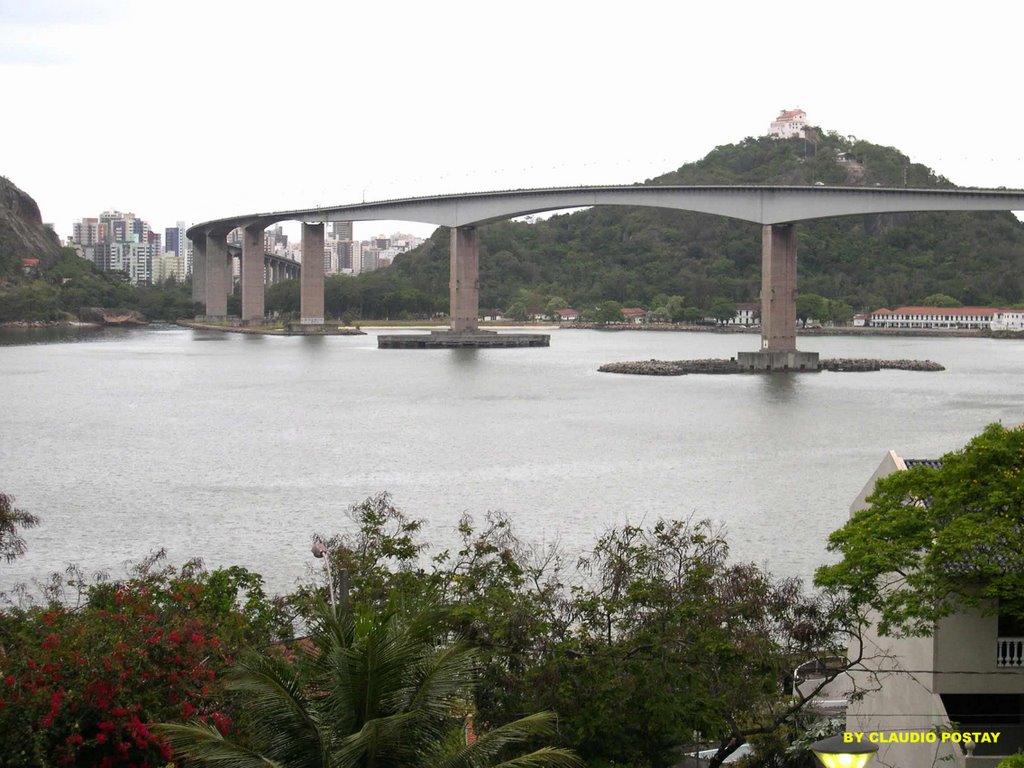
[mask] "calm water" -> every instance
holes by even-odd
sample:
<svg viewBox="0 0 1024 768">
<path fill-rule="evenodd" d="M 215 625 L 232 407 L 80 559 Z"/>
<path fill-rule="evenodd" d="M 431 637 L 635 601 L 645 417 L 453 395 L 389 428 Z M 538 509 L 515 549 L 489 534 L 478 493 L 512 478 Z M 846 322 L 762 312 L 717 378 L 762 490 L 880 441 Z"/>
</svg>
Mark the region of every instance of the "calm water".
<svg viewBox="0 0 1024 768">
<path fill-rule="evenodd" d="M 825 559 L 824 540 L 846 517 L 849 504 L 890 447 L 910 457 L 933 457 L 960 446 L 989 422 L 1020 423 L 1024 342 L 977 339 L 804 338 L 800 347 L 835 356 L 931 358 L 948 366 L 945 373 L 897 372 L 755 376 L 628 377 L 597 373 L 601 362 L 653 358 L 726 357 L 758 346 L 758 336 L 637 332 L 553 331 L 550 349 L 378 351 L 375 336 L 318 338 L 256 337 L 168 328 L 84 333 L 55 342 L 51 334 L 7 332 L 0 340 L 0 486 L 43 521 L 28 533 L 29 555 L 0 567 L 0 591 L 75 562 L 121 574 L 123 563 L 165 546 L 173 562 L 199 555 L 210 565 L 239 563 L 263 573 L 273 590 L 289 590 L 306 572 L 311 534 L 348 529 L 347 506 L 385 489 L 410 515 L 426 519 L 426 538 L 439 545 L 450 543 L 458 516 L 500 509 L 510 514 L 524 539 L 536 544 L 559 542 L 571 553 L 580 553 L 609 527 L 667 516 L 707 516 L 726 525 L 735 557 L 766 562 L 778 574 L 807 576 Z"/>
</svg>

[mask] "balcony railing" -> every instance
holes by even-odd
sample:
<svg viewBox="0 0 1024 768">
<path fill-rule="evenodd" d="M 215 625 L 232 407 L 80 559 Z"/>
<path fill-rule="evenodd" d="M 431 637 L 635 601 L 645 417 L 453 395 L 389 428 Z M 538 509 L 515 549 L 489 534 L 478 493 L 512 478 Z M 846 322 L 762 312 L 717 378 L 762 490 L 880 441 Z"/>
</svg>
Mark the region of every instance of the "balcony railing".
<svg viewBox="0 0 1024 768">
<path fill-rule="evenodd" d="M 997 639 L 997 654 L 996 667 L 1024 667 L 1024 637 L 1001 637 Z"/>
</svg>

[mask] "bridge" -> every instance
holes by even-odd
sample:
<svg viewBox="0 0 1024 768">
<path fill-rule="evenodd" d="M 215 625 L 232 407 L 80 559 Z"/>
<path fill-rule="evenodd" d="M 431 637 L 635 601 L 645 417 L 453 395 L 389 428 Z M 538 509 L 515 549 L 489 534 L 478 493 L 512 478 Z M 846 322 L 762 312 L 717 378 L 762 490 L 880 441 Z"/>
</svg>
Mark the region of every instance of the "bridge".
<svg viewBox="0 0 1024 768">
<path fill-rule="evenodd" d="M 740 363 L 751 368 L 816 368 L 818 354 L 796 352 L 796 222 L 837 216 L 926 211 L 1024 211 L 1024 190 L 924 189 L 866 187 L 696 186 L 634 186 L 529 189 L 434 196 L 241 215 L 196 224 L 186 232 L 194 245 L 193 298 L 205 305 L 207 317 L 225 317 L 229 284 L 227 235 L 238 227 L 244 232 L 241 257 L 242 323 L 254 324 L 264 321 L 264 270 L 263 229 L 285 220 L 302 221 L 301 324 L 323 324 L 323 270 L 324 222 L 342 221 L 404 220 L 450 227 L 450 320 L 453 333 L 470 333 L 478 330 L 479 274 L 477 226 L 501 220 L 568 208 L 614 205 L 665 208 L 724 216 L 762 225 L 761 351 L 740 355 Z"/>
<path fill-rule="evenodd" d="M 265 285 L 269 286 L 284 280 L 299 278 L 301 272 L 301 263 L 290 258 L 270 252 L 264 252 Z M 236 257 L 241 261 L 242 250 L 240 246 L 228 243 L 226 247 L 227 251 L 226 274 L 227 282 L 226 286 L 228 293 L 232 292 L 233 261 Z M 195 296 L 195 287 L 193 291 Z"/>
</svg>

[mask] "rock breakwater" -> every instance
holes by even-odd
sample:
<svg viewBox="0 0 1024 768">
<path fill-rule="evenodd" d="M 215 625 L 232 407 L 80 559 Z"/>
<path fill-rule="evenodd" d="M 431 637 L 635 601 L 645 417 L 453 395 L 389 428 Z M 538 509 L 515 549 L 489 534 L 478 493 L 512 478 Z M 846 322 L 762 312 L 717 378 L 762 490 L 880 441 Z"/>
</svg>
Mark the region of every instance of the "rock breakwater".
<svg viewBox="0 0 1024 768">
<path fill-rule="evenodd" d="M 691 374 L 735 374 L 766 373 L 762 371 L 750 371 L 739 366 L 735 359 L 704 359 L 668 361 L 652 360 L 610 363 L 600 366 L 599 371 L 603 372 L 638 375 L 665 376 L 677 376 Z M 941 364 L 928 360 L 888 360 L 857 358 L 836 358 L 821 360 L 819 370 L 838 372 L 867 372 L 888 369 L 912 371 L 941 371 L 946 369 Z"/>
</svg>

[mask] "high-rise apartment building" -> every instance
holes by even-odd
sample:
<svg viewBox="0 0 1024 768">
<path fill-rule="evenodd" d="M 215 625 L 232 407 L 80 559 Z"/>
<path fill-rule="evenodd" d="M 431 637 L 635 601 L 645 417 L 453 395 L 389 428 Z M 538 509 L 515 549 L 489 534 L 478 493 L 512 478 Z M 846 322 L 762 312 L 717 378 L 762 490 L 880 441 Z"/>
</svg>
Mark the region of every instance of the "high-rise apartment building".
<svg viewBox="0 0 1024 768">
<path fill-rule="evenodd" d="M 165 229 L 164 246 L 164 253 L 173 253 L 177 259 L 178 265 L 175 275 L 177 280 L 182 281 L 192 273 L 192 253 L 191 242 L 187 239 L 185 222 L 179 220 L 174 227 Z"/>
<path fill-rule="evenodd" d="M 106 211 L 97 218 L 84 218 L 73 225 L 72 244 L 77 247 L 83 256 L 90 259 L 102 270 L 123 273 L 132 284 L 149 284 L 153 278 L 153 259 L 162 255 L 163 249 L 160 235 L 152 230 L 148 223 L 130 213 Z"/>
<path fill-rule="evenodd" d="M 353 238 L 353 222 L 349 221 L 339 221 L 329 223 L 329 238 L 334 240 L 343 241 L 351 241 Z"/>
</svg>

